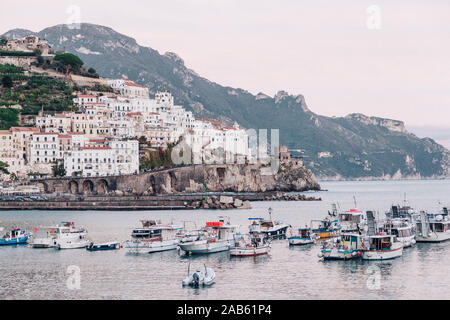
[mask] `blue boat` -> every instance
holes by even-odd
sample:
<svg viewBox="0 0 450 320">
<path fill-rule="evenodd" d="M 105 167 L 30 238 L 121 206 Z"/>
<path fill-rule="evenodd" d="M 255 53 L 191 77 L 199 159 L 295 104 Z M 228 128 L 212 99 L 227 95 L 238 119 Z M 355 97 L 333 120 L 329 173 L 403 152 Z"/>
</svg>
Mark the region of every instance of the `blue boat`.
<svg viewBox="0 0 450 320">
<path fill-rule="evenodd" d="M 86 248 L 86 250 L 91 251 L 96 251 L 115 250 L 120 249 L 120 243 L 118 242 L 109 242 L 107 243 L 98 244 L 90 243 Z"/>
<path fill-rule="evenodd" d="M 14 228 L 7 233 L 1 238 L 0 239 L 0 246 L 3 245 L 13 245 L 26 244 L 31 235 L 27 233 L 25 229 L 19 228 Z"/>
</svg>

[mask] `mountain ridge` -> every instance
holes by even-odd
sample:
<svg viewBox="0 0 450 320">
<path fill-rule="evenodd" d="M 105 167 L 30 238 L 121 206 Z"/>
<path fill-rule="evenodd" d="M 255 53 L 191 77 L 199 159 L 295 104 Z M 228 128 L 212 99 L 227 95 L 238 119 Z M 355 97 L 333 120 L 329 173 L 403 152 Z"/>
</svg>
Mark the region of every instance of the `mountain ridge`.
<svg viewBox="0 0 450 320">
<path fill-rule="evenodd" d="M 280 132 L 280 143 L 287 145 L 292 150 L 302 150 L 296 154 L 304 157 L 306 165 L 320 178 L 382 178 L 441 177 L 450 175 L 450 152 L 430 138 L 420 139 L 406 130 L 402 121 L 353 113 L 343 117 L 328 117 L 316 114 L 310 110 L 302 94 L 293 95 L 281 90 L 272 97 L 263 93 L 254 95 L 244 89 L 222 86 L 199 75 L 193 70 L 186 67 L 183 59 L 177 54 L 169 51 L 162 54 L 153 48 L 140 46 L 135 39 L 117 32 L 110 28 L 92 24 L 82 24 L 80 29 L 70 29 L 66 24 L 46 28 L 38 33 L 23 29 L 13 29 L 4 34 L 8 37 L 13 36 L 22 37 L 27 32 L 31 32 L 49 41 L 55 50 L 64 50 L 78 55 L 90 66 L 94 67 L 101 76 L 108 78 L 116 78 L 125 75 L 132 80 L 147 86 L 153 94 L 160 90 L 168 90 L 174 95 L 176 103 L 184 106 L 200 117 L 211 117 L 230 124 L 236 122 L 246 128 L 263 129 L 279 128 Z"/>
</svg>

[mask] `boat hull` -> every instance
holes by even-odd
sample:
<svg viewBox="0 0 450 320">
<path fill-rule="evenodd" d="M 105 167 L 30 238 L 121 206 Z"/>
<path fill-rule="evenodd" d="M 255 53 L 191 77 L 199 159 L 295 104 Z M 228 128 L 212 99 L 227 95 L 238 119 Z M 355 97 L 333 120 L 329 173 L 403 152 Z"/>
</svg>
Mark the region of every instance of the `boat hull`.
<svg viewBox="0 0 450 320">
<path fill-rule="evenodd" d="M 57 242 L 56 246 L 55 244 L 55 249 L 59 250 L 72 249 L 82 249 L 87 247 L 87 246 L 91 243 L 87 240 L 83 241 L 79 241 L 71 242 L 73 241 L 61 242 Z"/>
<path fill-rule="evenodd" d="M 196 241 L 189 243 L 180 243 L 179 245 L 180 249 L 189 254 L 202 254 L 219 252 L 226 251 L 230 250 L 231 246 L 231 240 L 226 240 L 211 242 L 204 240 Z"/>
<path fill-rule="evenodd" d="M 320 239 L 325 239 L 339 236 L 340 232 L 340 229 L 333 229 L 331 230 L 312 230 L 313 233 L 317 235 Z"/>
<path fill-rule="evenodd" d="M 362 253 L 359 252 L 361 251 L 355 250 L 345 250 L 334 248 L 332 249 L 325 249 L 321 251 L 321 256 L 322 256 L 324 260 L 348 260 L 357 259 L 361 257 Z"/>
<path fill-rule="evenodd" d="M 365 260 L 385 260 L 397 258 L 402 256 L 403 250 L 403 246 L 400 244 L 401 245 L 396 248 L 391 250 L 364 250 L 362 255 L 362 259 Z"/>
<path fill-rule="evenodd" d="M 270 246 L 262 246 L 260 247 L 237 247 L 230 249 L 230 255 L 233 256 L 240 257 L 251 256 L 255 256 L 268 254 L 270 250 Z"/>
<path fill-rule="evenodd" d="M 6 238 L 8 239 L 2 238 L 0 240 L 0 246 L 16 245 L 27 244 L 27 242 L 29 238 L 29 236 L 22 236 L 24 237 L 10 238 Z"/>
<path fill-rule="evenodd" d="M 425 237 L 418 235 L 416 235 L 416 242 L 420 242 L 425 243 L 427 242 L 436 243 L 445 241 L 450 240 L 450 232 L 432 232 L 429 237 Z"/>
<path fill-rule="evenodd" d="M 100 251 L 115 250 L 120 249 L 120 243 L 115 243 L 104 244 L 94 245 L 86 247 L 86 250 L 91 251 Z"/>
<path fill-rule="evenodd" d="M 178 240 L 167 240 L 165 241 L 130 241 L 126 242 L 124 246 L 129 253 L 150 253 L 159 252 L 177 249 Z"/>
<path fill-rule="evenodd" d="M 287 225 L 285 225 L 278 228 L 274 228 L 269 230 L 260 229 L 256 230 L 252 230 L 251 229 L 250 234 L 258 233 L 262 233 L 265 234 L 268 238 L 272 239 L 283 238 L 286 236 L 286 233 L 289 226 Z"/>
<path fill-rule="evenodd" d="M 289 237 L 288 240 L 289 244 L 292 245 L 305 245 L 315 243 L 315 240 L 311 238 L 307 238 L 293 237 Z"/>
</svg>

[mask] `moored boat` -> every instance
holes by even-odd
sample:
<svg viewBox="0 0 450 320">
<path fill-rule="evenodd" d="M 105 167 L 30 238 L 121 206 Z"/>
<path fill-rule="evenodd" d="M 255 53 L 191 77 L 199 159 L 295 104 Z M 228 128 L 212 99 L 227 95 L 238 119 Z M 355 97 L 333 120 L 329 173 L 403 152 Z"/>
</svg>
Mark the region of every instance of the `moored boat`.
<svg viewBox="0 0 450 320">
<path fill-rule="evenodd" d="M 307 227 L 301 227 L 297 229 L 297 234 L 292 235 L 288 237 L 288 241 L 290 245 L 305 245 L 315 243 L 316 241 L 319 237 L 317 234 L 313 233 L 311 228 Z"/>
<path fill-rule="evenodd" d="M 249 241 L 246 241 L 244 237 L 240 237 L 235 240 L 235 245 L 230 250 L 230 255 L 233 256 L 240 257 L 253 256 L 264 255 L 269 253 L 271 248 L 270 242 L 265 234 L 261 233 L 262 234 L 251 234 L 249 237 Z"/>
<path fill-rule="evenodd" d="M 86 250 L 91 251 L 98 251 L 115 250 L 120 249 L 120 243 L 118 242 L 112 242 L 100 243 L 96 244 L 92 242 L 86 247 Z"/>
<path fill-rule="evenodd" d="M 195 273 L 190 274 L 190 265 L 189 263 L 188 270 L 188 276 L 184 279 L 182 281 L 182 285 L 185 286 L 191 286 L 195 287 L 204 286 L 209 286 L 215 283 L 215 278 L 216 276 L 214 270 L 211 268 L 205 266 L 204 264 L 204 268 L 200 268 L 194 272 Z"/>
<path fill-rule="evenodd" d="M 234 237 L 236 230 L 236 226 L 230 225 L 229 218 L 226 217 L 227 221 L 225 221 L 225 217 L 219 217 L 219 221 L 206 222 L 206 227 L 199 231 L 198 229 L 197 236 L 193 237 L 192 235 L 186 238 L 181 239 L 178 245 L 181 250 L 188 254 L 197 254 L 212 253 L 230 250 L 234 242 Z"/>
<path fill-rule="evenodd" d="M 281 221 L 272 220 L 272 214 L 273 208 L 268 208 L 269 215 L 269 219 L 259 218 L 248 218 L 252 222 L 249 227 L 249 234 L 256 233 L 254 234 L 264 233 L 268 237 L 272 239 L 285 238 L 286 236 L 286 232 L 290 225 L 286 224 Z"/>
<path fill-rule="evenodd" d="M 46 237 L 34 237 L 32 241 L 29 242 L 29 245 L 33 248 L 63 248 L 76 247 L 81 244 L 82 246 L 79 248 L 83 248 L 89 244 L 89 241 L 85 239 L 87 234 L 87 230 L 80 228 L 76 228 L 74 222 L 62 222 L 61 225 L 50 227 L 46 227 Z"/>
<path fill-rule="evenodd" d="M 360 258 L 362 255 L 362 236 L 358 234 L 352 233 L 342 233 L 338 238 L 330 239 L 324 242 L 322 246 L 321 252 L 319 253 L 319 257 L 325 260 L 347 260 Z"/>
<path fill-rule="evenodd" d="M 8 232 L 1 238 L 0 239 L 0 245 L 15 245 L 26 244 L 28 240 L 31 236 L 32 235 L 25 230 L 27 229 L 18 228 L 18 227 L 12 229 Z"/>
<path fill-rule="evenodd" d="M 172 224 L 162 224 L 161 221 L 155 220 L 141 220 L 142 228 L 133 229 L 131 236 L 133 240 L 125 241 L 124 246 L 129 253 L 149 253 L 173 250 L 177 249 L 177 246 L 180 240 L 176 237 L 176 233 L 183 229 L 181 228 L 183 227 Z"/>
<path fill-rule="evenodd" d="M 311 220 L 312 232 L 315 234 L 321 239 L 324 239 L 333 237 L 337 237 L 340 233 L 341 227 L 339 224 L 337 219 L 334 219 L 330 217 L 320 220 Z"/>
<path fill-rule="evenodd" d="M 441 242 L 445 241 L 450 240 L 450 221 L 448 212 L 448 208 L 443 208 L 442 212 L 437 214 L 431 213 L 427 213 L 423 211 L 415 217 L 415 221 L 417 230 L 416 239 L 417 242 Z"/>
<path fill-rule="evenodd" d="M 406 218 L 395 218 L 393 219 L 388 219 L 383 225 L 381 229 L 388 234 L 395 235 L 398 241 L 402 243 L 404 248 L 410 247 L 416 243 L 415 236 L 415 229 L 413 224 Z"/>
<path fill-rule="evenodd" d="M 362 246 L 363 250 L 362 257 L 363 260 L 386 260 L 396 258 L 402 256 L 403 250 L 403 244 L 397 240 L 395 235 L 390 235 L 382 232 L 374 235 L 365 236 L 363 242 Z"/>
</svg>

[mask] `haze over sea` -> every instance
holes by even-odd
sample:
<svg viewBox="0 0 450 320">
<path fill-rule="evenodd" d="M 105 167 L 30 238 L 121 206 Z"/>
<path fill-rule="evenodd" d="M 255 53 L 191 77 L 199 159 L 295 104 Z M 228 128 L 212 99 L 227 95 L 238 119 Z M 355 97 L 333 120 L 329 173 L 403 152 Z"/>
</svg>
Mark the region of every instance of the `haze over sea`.
<svg viewBox="0 0 450 320">
<path fill-rule="evenodd" d="M 32 249 L 27 247 L 0 247 L 0 299 L 439 299 L 450 299 L 450 280 L 448 276 L 450 261 L 450 242 L 435 244 L 417 244 L 412 248 L 405 249 L 402 258 L 382 262 L 370 261 L 322 261 L 317 257 L 320 247 L 316 245 L 304 247 L 289 247 L 287 240 L 274 241 L 270 255 L 251 258 L 230 258 L 228 252 L 188 257 L 173 251 L 141 255 L 132 255 L 123 250 L 96 252 L 77 250 Z M 194 221 L 199 227 L 221 215 L 230 216 L 232 224 L 241 225 L 240 232 L 248 232 L 248 217 L 268 217 L 267 208 L 273 207 L 273 218 L 290 224 L 294 227 L 303 226 L 311 220 L 325 217 L 333 202 L 338 202 L 342 210 L 353 208 L 354 195 L 360 210 L 377 210 L 380 219 L 392 204 L 402 204 L 405 192 L 410 205 L 419 210 L 437 211 L 450 204 L 450 180 L 396 181 L 322 182 L 320 186 L 328 191 L 306 193 L 323 199 L 322 201 L 300 202 L 252 202 L 252 210 L 135 211 L 131 212 L 91 211 L 0 211 L 0 219 L 5 227 L 19 225 L 32 231 L 34 227 L 54 225 L 64 221 L 74 221 L 76 225 L 87 228 L 89 237 L 96 242 L 116 240 L 123 241 L 129 239 L 132 228 L 140 226 L 140 219 L 153 218 L 180 223 L 187 220 Z M 181 281 L 186 275 L 189 262 L 192 268 L 208 265 L 216 271 L 216 283 L 210 288 L 182 288 Z M 69 290 L 66 284 L 68 277 L 67 268 L 72 265 L 79 266 L 81 273 L 80 290 Z"/>
</svg>

